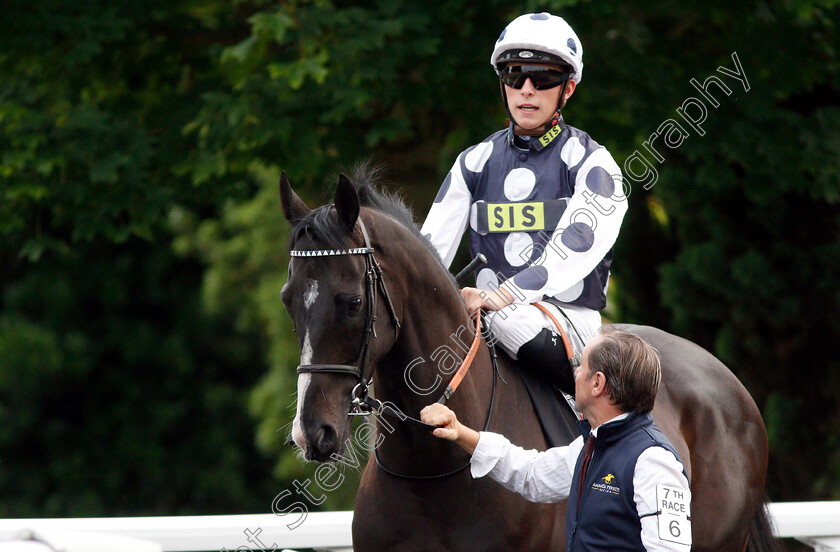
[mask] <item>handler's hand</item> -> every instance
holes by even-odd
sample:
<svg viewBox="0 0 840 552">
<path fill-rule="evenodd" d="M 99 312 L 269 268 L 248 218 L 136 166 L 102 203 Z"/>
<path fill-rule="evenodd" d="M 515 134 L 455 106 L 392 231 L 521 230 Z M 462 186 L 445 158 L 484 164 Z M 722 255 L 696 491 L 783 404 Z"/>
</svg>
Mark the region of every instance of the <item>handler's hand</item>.
<svg viewBox="0 0 840 552">
<path fill-rule="evenodd" d="M 422 422 L 432 425 L 440 426 L 432 432 L 434 436 L 449 440 L 456 441 L 459 435 L 459 427 L 460 425 L 454 412 L 444 405 L 438 403 L 434 403 L 423 408 L 420 413 Z"/>
<path fill-rule="evenodd" d="M 474 451 L 479 439 L 479 433 L 465 426 L 458 421 L 454 411 L 443 405 L 438 403 L 434 403 L 423 408 L 420 413 L 420 420 L 431 425 L 441 426 L 434 430 L 433 435 L 437 437 L 453 441 L 466 450 L 471 454 Z"/>
</svg>

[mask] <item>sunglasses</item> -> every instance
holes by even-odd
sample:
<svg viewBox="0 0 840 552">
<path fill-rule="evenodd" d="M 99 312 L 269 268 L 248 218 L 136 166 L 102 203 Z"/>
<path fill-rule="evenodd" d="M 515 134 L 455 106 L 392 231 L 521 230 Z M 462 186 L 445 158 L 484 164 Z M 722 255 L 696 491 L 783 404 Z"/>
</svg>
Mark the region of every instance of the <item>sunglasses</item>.
<svg viewBox="0 0 840 552">
<path fill-rule="evenodd" d="M 500 75 L 500 79 L 502 83 L 515 89 L 521 89 L 527 79 L 531 80 L 532 84 L 536 90 L 542 90 L 554 88 L 570 79 L 571 73 L 559 71 L 556 69 L 543 66 L 531 65 L 509 65 L 502 70 Z"/>
</svg>

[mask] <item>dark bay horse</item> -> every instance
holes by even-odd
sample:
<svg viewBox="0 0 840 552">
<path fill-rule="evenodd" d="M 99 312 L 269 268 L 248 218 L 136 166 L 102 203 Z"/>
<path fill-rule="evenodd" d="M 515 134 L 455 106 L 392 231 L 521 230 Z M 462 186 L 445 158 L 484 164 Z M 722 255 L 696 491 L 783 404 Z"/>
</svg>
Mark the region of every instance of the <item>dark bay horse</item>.
<svg viewBox="0 0 840 552">
<path fill-rule="evenodd" d="M 439 397 L 452 371 L 440 367 L 433 357 L 443 344 L 462 352 L 452 341 L 458 336 L 469 345 L 463 330 L 473 327 L 452 277 L 417 229 L 410 212 L 401 201 L 375 190 L 363 170 L 352 180 L 340 175 L 333 204 L 310 210 L 292 190 L 284 174 L 281 178 L 280 191 L 284 215 L 295 226 L 290 242 L 294 255 L 281 297 L 294 322 L 301 350 L 296 414 L 291 435 L 307 460 L 332 461 L 344 452 L 351 430 L 349 413 L 360 382 L 375 381 L 375 396 L 411 417 Z M 380 444 L 366 466 L 356 500 L 353 527 L 355 551 L 417 551 L 564 550 L 565 502 L 552 505 L 531 504 L 486 478 L 472 479 L 468 467 L 469 457 L 453 443 L 432 437 L 427 430 L 391 420 Z M 715 552 L 769 550 L 773 544 L 763 505 L 768 449 L 764 424 L 754 401 L 730 371 L 712 355 L 691 342 L 650 327 L 624 325 L 644 338 L 661 352 L 663 376 L 654 411 L 654 420 L 677 448 L 691 481 L 693 550 Z M 489 428 L 525 448 L 546 449 L 546 443 L 528 393 L 508 358 L 500 354 L 496 379 L 488 347 L 479 347 L 471 368 L 448 404 L 469 427 L 482 428 L 490 415 Z"/>
</svg>

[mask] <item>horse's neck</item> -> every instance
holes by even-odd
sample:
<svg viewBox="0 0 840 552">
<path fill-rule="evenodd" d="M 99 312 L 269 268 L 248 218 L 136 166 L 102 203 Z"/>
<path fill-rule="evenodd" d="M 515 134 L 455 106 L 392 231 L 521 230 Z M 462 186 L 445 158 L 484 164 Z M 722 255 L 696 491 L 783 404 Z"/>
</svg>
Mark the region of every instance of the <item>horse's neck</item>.
<svg viewBox="0 0 840 552">
<path fill-rule="evenodd" d="M 394 403 L 403 413 L 416 418 L 423 407 L 439 399 L 453 375 L 453 367 L 466 357 L 475 333 L 474 322 L 468 317 L 463 304 L 449 279 L 432 278 L 427 271 L 418 281 L 408 283 L 406 288 L 412 290 L 403 317 L 403 326 L 396 344 L 377 367 L 376 392 L 378 398 Z M 489 405 L 493 373 L 488 347 L 481 342 L 469 373 L 447 404 L 455 411 L 461 422 L 482 430 Z M 383 443 L 382 454 L 399 460 L 402 466 L 418 457 L 410 452 L 430 452 L 442 468 L 455 457 L 462 462 L 464 453 L 450 444 L 396 422 L 396 426 L 387 428 L 390 434 Z M 429 454 L 424 454 L 416 461 L 428 462 Z"/>
<path fill-rule="evenodd" d="M 386 357 L 377 371 L 384 376 L 377 378 L 377 392 L 383 392 L 401 407 L 424 406 L 438 399 L 466 357 L 475 337 L 475 324 L 468 316 L 448 316 L 444 313 L 431 312 L 426 308 L 428 319 L 424 320 L 420 311 L 407 316 L 398 342 Z M 490 354 L 482 339 L 476 354 L 470 366 L 470 380 L 487 378 L 476 378 L 478 373 L 490 374 Z M 470 386 L 466 386 L 460 395 L 468 394 Z"/>
</svg>

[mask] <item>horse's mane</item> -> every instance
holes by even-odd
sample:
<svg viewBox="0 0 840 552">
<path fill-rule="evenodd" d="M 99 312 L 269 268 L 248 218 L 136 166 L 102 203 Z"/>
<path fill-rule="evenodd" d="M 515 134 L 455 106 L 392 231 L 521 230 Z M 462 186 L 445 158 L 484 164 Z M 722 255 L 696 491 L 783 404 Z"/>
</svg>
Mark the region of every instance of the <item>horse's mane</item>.
<svg viewBox="0 0 840 552">
<path fill-rule="evenodd" d="M 349 177 L 357 192 L 361 206 L 377 210 L 393 218 L 414 234 L 429 251 L 438 263 L 443 266 L 441 258 L 427 236 L 423 235 L 414 219 L 413 213 L 399 193 L 382 189 L 381 183 L 383 167 L 366 162 L 358 165 L 350 172 Z M 291 235 L 292 245 L 301 235 L 306 234 L 327 249 L 341 249 L 347 246 L 348 236 L 345 229 L 337 223 L 332 205 L 328 204 L 311 210 L 297 225 Z"/>
</svg>

